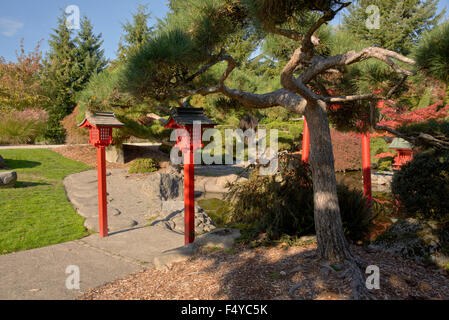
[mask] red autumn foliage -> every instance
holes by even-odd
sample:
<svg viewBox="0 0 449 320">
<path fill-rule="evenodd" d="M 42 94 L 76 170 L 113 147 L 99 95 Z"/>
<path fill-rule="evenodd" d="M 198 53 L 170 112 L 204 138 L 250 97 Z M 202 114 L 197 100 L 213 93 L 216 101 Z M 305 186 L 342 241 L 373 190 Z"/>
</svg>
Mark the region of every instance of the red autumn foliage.
<svg viewBox="0 0 449 320">
<path fill-rule="evenodd" d="M 430 120 L 431 119 L 443 119 L 449 116 L 449 104 L 443 107 L 439 108 L 442 104 L 442 102 L 438 102 L 425 108 L 417 110 L 411 111 L 408 109 L 401 111 L 394 107 L 394 103 L 390 101 L 386 101 L 384 104 L 380 103 L 378 107 L 379 107 L 379 111 L 383 118 L 377 125 L 386 126 L 394 129 L 404 125 L 414 124 Z"/>
<path fill-rule="evenodd" d="M 390 152 L 385 152 L 387 153 L 380 153 L 376 155 L 375 154 L 375 158 L 379 159 L 391 157 L 395 157 L 396 156 L 395 154 Z"/>
<path fill-rule="evenodd" d="M 2 57 L 0 57 L 0 110 L 3 112 L 8 112 L 16 110 L 23 110 L 31 108 L 42 108 L 48 103 L 48 99 L 43 93 L 43 89 L 40 84 L 40 78 L 39 73 L 42 66 L 41 62 L 42 56 L 38 45 L 34 51 L 25 54 L 25 52 L 22 38 L 20 50 L 17 54 L 17 62 L 8 62 Z"/>
</svg>

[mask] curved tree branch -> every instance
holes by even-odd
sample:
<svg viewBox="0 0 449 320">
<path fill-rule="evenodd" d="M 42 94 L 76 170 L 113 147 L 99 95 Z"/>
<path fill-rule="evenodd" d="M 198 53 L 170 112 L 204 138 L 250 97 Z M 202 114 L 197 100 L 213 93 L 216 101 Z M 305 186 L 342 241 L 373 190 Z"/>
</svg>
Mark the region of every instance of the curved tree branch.
<svg viewBox="0 0 449 320">
<path fill-rule="evenodd" d="M 230 55 L 222 55 L 220 61 L 215 62 L 214 64 L 219 62 L 226 61 L 228 65 L 225 71 L 219 80 L 219 84 L 215 86 L 189 90 L 180 90 L 179 93 L 182 97 L 185 97 L 199 94 L 205 96 L 211 94 L 220 93 L 240 102 L 247 107 L 263 109 L 272 107 L 281 106 L 295 113 L 303 114 L 307 103 L 303 98 L 283 88 L 269 93 L 261 94 L 246 92 L 236 89 L 231 89 L 225 86 L 225 82 L 237 65 L 236 61 Z"/>
<path fill-rule="evenodd" d="M 350 65 L 354 63 L 363 61 L 371 58 L 375 58 L 388 64 L 392 69 L 401 74 L 409 76 L 414 75 L 414 72 L 399 67 L 392 59 L 411 64 L 415 64 L 415 61 L 395 52 L 385 49 L 377 47 L 369 47 L 357 52 L 355 51 L 350 51 L 346 53 L 328 58 L 324 58 L 320 56 L 316 56 L 311 59 L 311 65 L 307 70 L 302 73 L 298 79 L 301 82 L 306 84 L 318 75 L 332 68 Z"/>
<path fill-rule="evenodd" d="M 381 126 L 375 125 L 374 129 L 380 131 L 386 131 L 409 142 L 414 145 L 419 147 L 419 145 L 429 147 L 434 147 L 440 149 L 449 150 L 449 141 L 445 138 L 440 138 L 432 136 L 432 135 L 420 132 L 415 135 L 407 135 L 386 126 Z"/>
</svg>

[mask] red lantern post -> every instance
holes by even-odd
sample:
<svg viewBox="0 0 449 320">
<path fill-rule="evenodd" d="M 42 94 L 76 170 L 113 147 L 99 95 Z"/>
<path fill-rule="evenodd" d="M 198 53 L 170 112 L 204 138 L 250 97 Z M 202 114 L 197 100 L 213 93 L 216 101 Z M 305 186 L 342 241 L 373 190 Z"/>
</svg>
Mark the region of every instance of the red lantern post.
<svg viewBox="0 0 449 320">
<path fill-rule="evenodd" d="M 89 142 L 97 148 L 97 164 L 98 186 L 98 196 L 99 218 L 99 232 L 101 238 L 108 236 L 107 209 L 106 171 L 105 148 L 106 147 L 113 143 L 112 136 L 112 128 L 117 128 L 125 126 L 116 119 L 114 113 L 110 112 L 99 112 L 94 114 L 90 113 L 86 113 L 86 118 L 78 126 L 82 128 L 89 128 Z"/>
<path fill-rule="evenodd" d="M 310 150 L 310 135 L 307 122 L 305 116 L 304 119 L 303 135 L 302 150 L 302 160 L 304 163 L 308 163 L 309 162 Z"/>
<path fill-rule="evenodd" d="M 372 196 L 371 173 L 371 167 L 370 144 L 370 135 L 369 131 L 365 131 L 367 132 L 362 133 L 362 161 L 363 177 L 364 191 L 364 195 L 367 199 L 370 207 L 372 206 Z"/>
<path fill-rule="evenodd" d="M 194 153 L 197 149 L 202 148 L 202 132 L 204 128 L 211 128 L 215 126 L 214 122 L 205 116 L 202 108 L 174 108 L 172 111 L 171 116 L 164 126 L 166 128 L 186 130 L 188 137 L 179 137 L 176 146 L 183 152 L 184 162 L 184 191 L 185 213 L 185 244 L 193 243 L 195 238 L 195 214 L 194 183 Z M 193 125 L 197 123 L 201 124 L 197 133 Z"/>
</svg>

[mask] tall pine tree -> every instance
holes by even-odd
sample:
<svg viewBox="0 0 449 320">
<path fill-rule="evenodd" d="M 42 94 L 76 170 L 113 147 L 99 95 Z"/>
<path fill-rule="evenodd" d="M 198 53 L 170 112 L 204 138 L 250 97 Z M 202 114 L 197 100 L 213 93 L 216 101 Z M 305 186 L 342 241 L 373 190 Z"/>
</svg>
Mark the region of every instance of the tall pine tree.
<svg viewBox="0 0 449 320">
<path fill-rule="evenodd" d="M 348 7 L 348 14 L 344 15 L 344 28 L 354 34 L 357 39 L 370 41 L 371 45 L 376 45 L 388 49 L 397 51 L 403 54 L 408 54 L 423 32 L 431 29 L 438 24 L 446 12 L 444 11 L 437 15 L 437 8 L 438 0 L 360 0 Z M 368 29 L 365 22 L 373 17 L 374 11 L 368 11 L 370 5 L 378 6 L 379 14 L 379 28 Z"/>
<path fill-rule="evenodd" d="M 135 52 L 150 39 L 153 34 L 154 36 L 154 28 L 149 25 L 149 19 L 151 15 L 151 12 L 149 12 L 146 5 L 139 5 L 137 11 L 132 18 L 132 22 L 128 21 L 124 24 L 122 26 L 124 33 L 120 40 L 118 52 L 118 57 L 120 62 L 126 61 L 127 57 Z"/>
<path fill-rule="evenodd" d="M 60 122 L 66 116 L 72 112 L 76 105 L 75 98 L 76 93 L 84 89 L 92 75 L 99 73 L 104 69 L 107 63 L 104 57 L 104 52 L 100 49 L 102 44 L 101 35 L 94 35 L 91 22 L 85 17 L 81 20 L 81 28 L 75 39 L 72 31 L 66 25 L 67 16 L 64 12 L 58 20 L 58 25 L 50 36 L 49 44 L 50 49 L 44 62 L 43 75 L 42 74 L 43 83 L 48 95 L 51 99 L 51 103 L 48 109 L 50 115 L 46 134 L 46 138 L 52 142 L 60 143 L 64 142 L 65 132 Z"/>
<path fill-rule="evenodd" d="M 104 40 L 101 40 L 102 34 L 95 35 L 93 32 L 93 27 L 90 21 L 87 17 L 84 16 L 80 24 L 81 27 L 78 36 L 75 40 L 77 47 L 77 56 L 79 71 L 80 71 L 79 78 L 77 82 L 77 91 L 84 89 L 85 86 L 90 79 L 92 75 L 97 74 L 104 70 L 108 62 L 104 56 L 104 52 L 101 48 Z"/>
<path fill-rule="evenodd" d="M 50 49 L 44 62 L 43 77 L 43 84 L 48 93 L 47 93 L 51 100 L 50 106 L 48 107 L 49 117 L 48 125 L 45 137 L 52 142 L 60 143 L 64 141 L 65 135 L 65 131 L 59 122 L 72 111 L 75 106 L 72 97 L 75 92 L 75 88 L 79 71 L 77 56 L 77 49 L 72 37 L 74 32 L 66 27 L 66 22 L 67 16 L 64 12 L 58 19 L 58 26 L 53 31 L 54 33 L 50 35 L 49 43 Z"/>
</svg>

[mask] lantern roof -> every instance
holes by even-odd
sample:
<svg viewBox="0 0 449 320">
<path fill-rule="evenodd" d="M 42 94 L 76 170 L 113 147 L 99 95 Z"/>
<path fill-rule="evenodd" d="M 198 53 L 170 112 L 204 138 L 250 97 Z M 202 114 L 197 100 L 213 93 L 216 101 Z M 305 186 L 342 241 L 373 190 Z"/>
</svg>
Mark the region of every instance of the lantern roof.
<svg viewBox="0 0 449 320">
<path fill-rule="evenodd" d="M 217 124 L 213 120 L 209 119 L 204 113 L 204 108 L 196 108 L 178 107 L 172 109 L 170 117 L 164 125 L 166 127 L 172 127 L 174 121 L 175 125 L 186 126 L 193 126 L 194 122 L 198 121 L 203 126 L 214 126 Z"/>
<path fill-rule="evenodd" d="M 84 127 L 89 125 L 99 127 L 122 127 L 125 125 L 119 121 L 115 116 L 115 112 L 94 112 L 86 111 L 86 115 L 84 120 L 79 124 L 77 125 L 80 127 Z"/>
<path fill-rule="evenodd" d="M 407 141 L 401 138 L 394 138 L 392 142 L 388 147 L 390 149 L 406 149 L 410 150 L 413 149 L 413 145 Z"/>
</svg>

